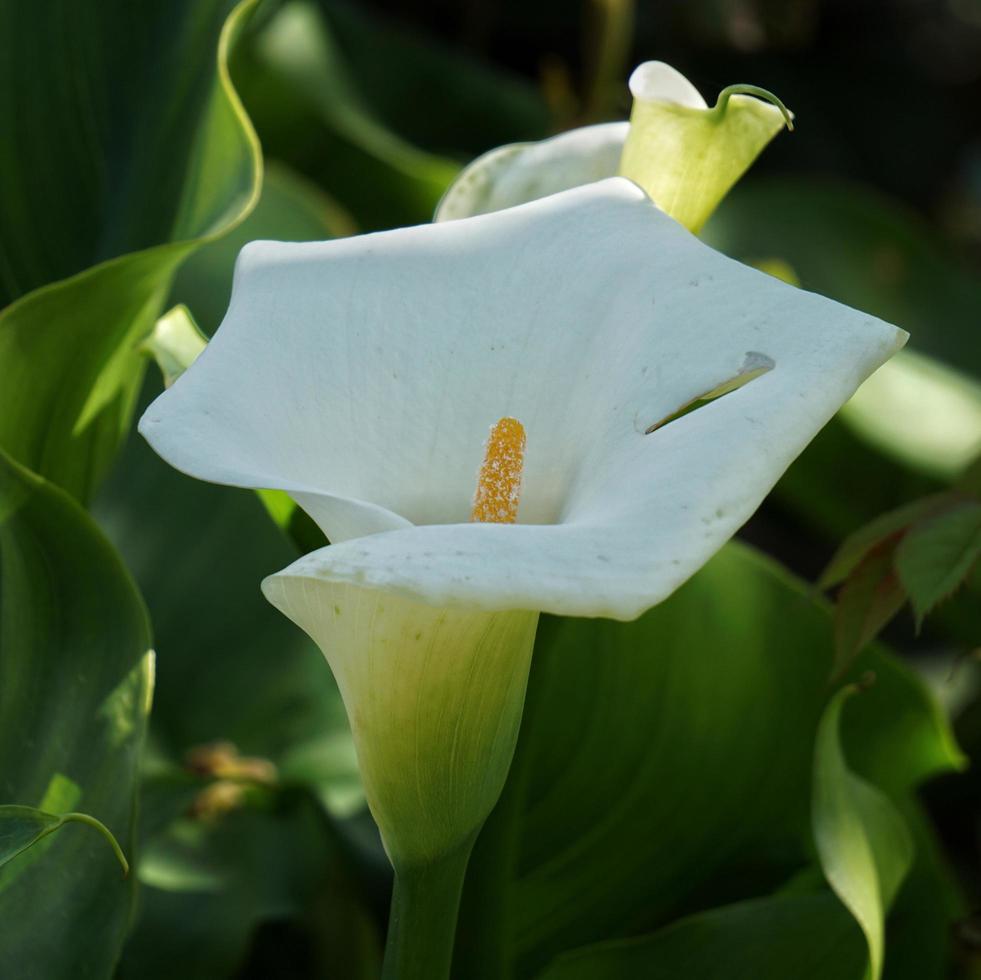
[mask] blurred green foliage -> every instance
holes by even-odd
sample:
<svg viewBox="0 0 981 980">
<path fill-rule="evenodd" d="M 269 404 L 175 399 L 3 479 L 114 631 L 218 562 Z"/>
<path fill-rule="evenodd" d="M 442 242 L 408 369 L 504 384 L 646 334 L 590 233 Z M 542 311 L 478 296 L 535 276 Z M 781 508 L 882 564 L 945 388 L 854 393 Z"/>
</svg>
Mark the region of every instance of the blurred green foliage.
<svg viewBox="0 0 981 980">
<path fill-rule="evenodd" d="M 845 680 L 875 674 L 875 683 L 846 703 L 834 699 L 835 627 L 829 611 L 792 572 L 813 581 L 844 538 L 884 512 L 950 489 L 965 460 L 938 466 L 934 451 L 955 428 L 970 449 L 981 358 L 976 326 L 981 248 L 981 145 L 975 117 L 981 82 L 981 24 L 967 3 L 832 4 L 821 0 L 563 3 L 289 0 L 237 7 L 226 1 L 73 4 L 0 6 L 0 562 L 0 804 L 92 813 L 116 835 L 136 869 L 125 883 L 106 843 L 87 828 L 63 827 L 0 868 L 0 974 L 21 977 L 376 977 L 391 887 L 388 866 L 361 799 L 351 742 L 337 690 L 317 650 L 260 599 L 258 581 L 316 543 L 297 517 L 285 535 L 253 493 L 200 485 L 167 468 L 130 430 L 134 411 L 160 384 L 144 377 L 143 342 L 164 310 L 182 302 L 210 336 L 224 313 L 237 248 L 252 238 L 316 239 L 426 221 L 458 166 L 489 147 L 627 113 L 624 79 L 632 62 L 658 56 L 681 67 L 710 96 L 730 81 L 759 81 L 787 99 L 798 119 L 707 226 L 707 240 L 745 262 L 781 260 L 803 285 L 902 325 L 929 371 L 894 376 L 895 403 L 853 404 L 794 464 L 743 536 L 790 567 L 790 573 L 745 544 L 731 545 L 669 601 L 632 624 L 549 620 L 541 629 L 519 750 L 504 796 L 480 838 L 467 879 L 455 978 L 744 977 L 863 977 L 868 960 L 859 919 L 874 947 L 883 930 L 886 980 L 934 980 L 980 968 L 970 922 L 951 929 L 981 897 L 977 844 L 981 793 L 933 696 L 951 706 L 965 753 L 981 755 L 981 699 L 971 650 L 979 645 L 976 507 L 962 505 L 942 529 L 890 523 L 885 535 L 895 548 L 867 596 L 894 570 L 905 590 L 862 612 Z M 895 651 L 868 642 L 910 595 L 923 627 L 901 613 L 883 631 Z M 150 688 L 148 611 L 159 665 L 145 746 Z M 0 841 L 29 840 L 0 814 Z M 965 584 L 949 602 L 951 568 Z"/>
</svg>

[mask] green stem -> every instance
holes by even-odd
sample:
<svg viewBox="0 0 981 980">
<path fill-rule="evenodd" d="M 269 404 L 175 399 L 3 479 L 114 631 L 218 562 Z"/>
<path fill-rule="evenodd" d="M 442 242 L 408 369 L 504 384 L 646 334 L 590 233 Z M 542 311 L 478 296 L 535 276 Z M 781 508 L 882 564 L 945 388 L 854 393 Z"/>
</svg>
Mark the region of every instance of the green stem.
<svg viewBox="0 0 981 980">
<path fill-rule="evenodd" d="M 471 837 L 461 848 L 426 866 L 397 869 L 381 980 L 449 980 L 459 907 L 467 865 L 474 841 Z"/>
</svg>

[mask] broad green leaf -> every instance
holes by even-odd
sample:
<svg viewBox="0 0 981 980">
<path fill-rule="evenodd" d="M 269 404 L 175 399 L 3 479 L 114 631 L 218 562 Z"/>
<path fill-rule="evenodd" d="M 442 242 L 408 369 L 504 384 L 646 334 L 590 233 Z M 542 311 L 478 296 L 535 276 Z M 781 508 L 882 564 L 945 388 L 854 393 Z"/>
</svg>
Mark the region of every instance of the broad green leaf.
<svg viewBox="0 0 981 980">
<path fill-rule="evenodd" d="M 128 429 L 145 362 L 136 350 L 162 309 L 175 269 L 201 242 L 217 237 L 250 210 L 258 193 L 261 165 L 258 144 L 227 77 L 228 50 L 255 2 L 245 0 L 221 27 L 230 3 L 223 0 L 155 4 L 152 10 L 113 0 L 81 17 L 69 2 L 5 6 L 0 18 L 1 66 L 13 75 L 0 77 L 0 128 L 5 134 L 0 165 L 0 201 L 5 218 L 0 245 L 0 265 L 7 296 L 17 300 L 0 312 L 0 443 L 9 454 L 84 500 L 90 496 Z M 60 151 L 52 153 L 49 133 L 59 132 Z"/>
<path fill-rule="evenodd" d="M 845 669 L 899 611 L 906 602 L 906 594 L 895 573 L 894 562 L 896 543 L 887 541 L 870 550 L 852 572 L 837 594 L 835 610 L 835 674 Z"/>
<path fill-rule="evenodd" d="M 830 894 L 780 895 L 726 906 L 689 916 L 648 937 L 602 943 L 564 954 L 539 976 L 539 980 L 608 980 L 631 977 L 649 980 L 825 980 L 862 980 L 866 958 L 860 933 L 838 901 Z"/>
<path fill-rule="evenodd" d="M 19 855 L 68 823 L 82 823 L 94 828 L 105 837 L 120 863 L 124 874 L 128 874 L 129 868 L 128 862 L 113 835 L 100 821 L 84 813 L 51 814 L 33 807 L 14 805 L 0 805 L 0 868 Z"/>
<path fill-rule="evenodd" d="M 976 563 L 981 552 L 981 501 L 966 501 L 960 505 L 918 522 L 904 537 L 897 548 L 895 563 L 899 579 L 908 594 L 919 625 L 935 605 L 959 587 Z"/>
<path fill-rule="evenodd" d="M 149 710 L 152 674 L 148 624 L 143 604 L 118 556 L 87 516 L 67 495 L 0 455 L 0 800 L 56 814 L 82 810 L 100 820 L 132 855 L 136 770 Z M 118 864 L 104 841 L 91 832 L 63 831 L 42 840 L 5 864 L 0 879 L 0 920 L 3 924 L 0 975 L 36 980 L 108 975 L 120 950 L 130 913 L 132 885 L 121 881 Z"/>
<path fill-rule="evenodd" d="M 879 516 L 850 535 L 842 544 L 818 580 L 818 588 L 827 589 L 839 584 L 851 574 L 872 549 L 884 543 L 887 539 L 904 531 L 914 522 L 942 506 L 949 498 L 943 494 L 935 494 L 911 502 Z"/>
<path fill-rule="evenodd" d="M 543 619 L 518 751 L 505 794 L 478 841 L 468 876 L 454 978 L 533 977 L 561 952 L 597 942 L 649 933 L 694 910 L 767 894 L 814 859 L 808 818 L 814 739 L 826 700 L 833 655 L 833 626 L 826 607 L 811 600 L 804 585 L 745 547 L 732 543 L 670 599 L 633 623 Z M 865 778 L 907 793 L 910 785 L 961 763 L 944 721 L 923 687 L 905 668 L 876 648 L 859 659 L 857 669 L 872 669 L 890 681 L 883 694 L 868 693 L 867 716 L 855 737 L 863 740 L 860 770 Z"/>
<path fill-rule="evenodd" d="M 880 979 L 885 953 L 885 917 L 914 858 L 913 843 L 907 826 L 889 799 L 882 791 L 854 774 L 846 762 L 839 737 L 840 718 L 843 706 L 858 688 L 850 686 L 839 691 L 829 704 L 819 726 L 815 748 L 812 814 L 814 837 L 823 872 L 829 884 L 856 919 L 865 935 L 869 954 L 868 976 L 873 980 Z"/>
</svg>

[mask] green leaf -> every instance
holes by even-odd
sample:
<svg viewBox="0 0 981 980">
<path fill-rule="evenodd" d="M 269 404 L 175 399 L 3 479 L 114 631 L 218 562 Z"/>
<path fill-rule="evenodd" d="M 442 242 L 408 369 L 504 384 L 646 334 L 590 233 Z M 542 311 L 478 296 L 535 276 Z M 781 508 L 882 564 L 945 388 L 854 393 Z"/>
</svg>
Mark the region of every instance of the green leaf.
<svg viewBox="0 0 981 980">
<path fill-rule="evenodd" d="M 854 659 L 879 633 L 905 604 L 906 594 L 895 573 L 894 562 L 896 542 L 887 540 L 867 553 L 838 592 L 835 610 L 835 671 L 837 675 L 850 665 Z"/>
<path fill-rule="evenodd" d="M 909 596 L 919 626 L 925 617 L 938 603 L 956 590 L 971 571 L 981 554 L 981 502 L 967 501 L 958 506 L 920 521 L 904 536 L 897 549 L 895 564 L 899 579 Z"/>
<path fill-rule="evenodd" d="M 104 824 L 85 813 L 51 814 L 35 808 L 18 805 L 0 805 L 0 868 L 66 824 L 73 822 L 83 823 L 99 831 L 109 843 L 121 865 L 124 875 L 129 873 L 129 865 L 116 839 Z"/>
<path fill-rule="evenodd" d="M 111 830 L 130 854 L 133 850 L 133 822 L 137 765 L 149 711 L 152 677 L 149 629 L 144 606 L 121 562 L 87 515 L 67 495 L 0 455 L 0 798 L 34 806 L 48 814 L 63 814 L 81 807 Z M 109 975 L 123 941 L 132 900 L 132 885 L 120 881 L 119 869 L 104 843 L 92 834 L 62 832 L 48 837 L 8 861 L 0 874 L 0 919 L 4 924 L 4 940 L 0 947 L 0 975 L 42 980 Z M 53 921 L 58 923 L 58 942 L 48 942 Z"/>
<path fill-rule="evenodd" d="M 201 242 L 219 236 L 250 210 L 258 193 L 261 165 L 258 144 L 229 81 L 226 66 L 229 49 L 254 3 L 245 0 L 222 26 L 227 0 L 160 4 L 152 17 L 122 0 L 114 0 L 81 17 L 69 2 L 6 7 L 0 17 L 1 66 L 13 75 L 0 75 L 0 128 L 5 134 L 0 159 L 0 208 L 6 216 L 0 241 L 0 268 L 8 298 L 20 297 L 0 313 L 0 443 L 11 456 L 85 500 L 90 496 L 128 429 L 145 362 L 136 349 L 159 315 L 176 268 Z M 59 132 L 60 152 L 52 153 L 48 134 Z"/>
<path fill-rule="evenodd" d="M 16 805 L 0 805 L 0 866 L 8 862 L 56 829 L 61 822 L 59 817 L 31 807 Z"/>
<path fill-rule="evenodd" d="M 362 96 L 341 46 L 335 41 L 326 18 L 311 0 L 293 0 L 276 11 L 237 61 L 236 77 L 267 152 L 285 161 L 317 181 L 353 215 L 361 228 L 371 230 L 427 221 L 458 168 L 457 163 L 416 148 L 381 122 Z"/>
<path fill-rule="evenodd" d="M 839 736 L 840 718 L 844 704 L 859 689 L 855 686 L 848 686 L 839 691 L 829 704 L 822 718 L 815 746 L 812 815 L 814 837 L 823 872 L 829 884 L 853 915 L 865 934 L 869 956 L 869 977 L 873 980 L 881 978 L 885 951 L 885 917 L 912 862 L 914 853 L 912 840 L 903 819 L 885 794 L 853 773 L 846 763 Z"/>
<path fill-rule="evenodd" d="M 866 960 L 860 933 L 838 901 L 830 894 L 782 895 L 734 904 L 687 917 L 648 937 L 597 944 L 562 955 L 539 976 L 539 980 L 609 980 L 616 977 L 642 977 L 646 980 L 783 980 L 861 980 Z"/>
<path fill-rule="evenodd" d="M 454 978 L 532 977 L 563 951 L 602 941 L 649 933 L 692 911 L 768 894 L 813 859 L 809 814 L 814 739 L 826 699 L 833 654 L 833 626 L 826 607 L 811 600 L 805 586 L 745 546 L 731 544 L 670 599 L 633 623 L 545 619 L 541 625 L 517 755 L 503 798 L 478 841 L 467 882 Z M 868 726 L 860 728 L 865 778 L 893 780 L 900 791 L 934 773 L 955 768 L 961 761 L 943 719 L 920 682 L 896 661 L 874 648 L 858 661 L 890 680 L 882 695 L 870 691 Z M 889 767 L 903 767 L 902 781 Z"/>
<path fill-rule="evenodd" d="M 845 580 L 871 551 L 891 537 L 900 535 L 914 522 L 938 509 L 951 498 L 946 494 L 934 494 L 927 497 L 916 500 L 880 516 L 851 534 L 842 544 L 818 580 L 817 586 L 821 589 L 828 589 Z"/>
</svg>

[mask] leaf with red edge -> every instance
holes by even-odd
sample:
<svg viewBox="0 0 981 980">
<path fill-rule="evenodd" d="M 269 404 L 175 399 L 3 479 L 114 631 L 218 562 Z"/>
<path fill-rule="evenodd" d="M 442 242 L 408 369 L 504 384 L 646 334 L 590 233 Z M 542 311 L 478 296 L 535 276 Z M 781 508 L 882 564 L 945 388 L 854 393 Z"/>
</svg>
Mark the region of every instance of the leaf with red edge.
<svg viewBox="0 0 981 980">
<path fill-rule="evenodd" d="M 906 599 L 906 593 L 893 567 L 897 542 L 888 540 L 869 551 L 851 573 L 838 593 L 835 615 L 835 669 L 839 674 L 867 646 L 902 607 Z"/>
<path fill-rule="evenodd" d="M 951 500 L 951 496 L 945 492 L 924 497 L 881 515 L 852 534 L 844 541 L 818 580 L 818 587 L 823 590 L 841 583 L 853 573 L 873 549 L 887 541 L 891 537 L 900 535 L 915 522 L 944 508 Z"/>
</svg>

